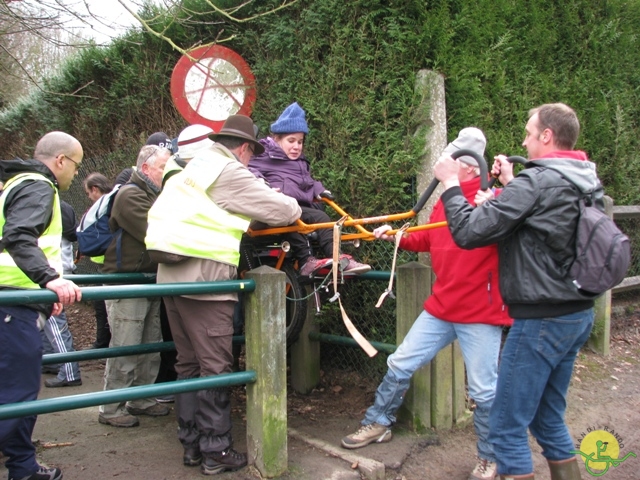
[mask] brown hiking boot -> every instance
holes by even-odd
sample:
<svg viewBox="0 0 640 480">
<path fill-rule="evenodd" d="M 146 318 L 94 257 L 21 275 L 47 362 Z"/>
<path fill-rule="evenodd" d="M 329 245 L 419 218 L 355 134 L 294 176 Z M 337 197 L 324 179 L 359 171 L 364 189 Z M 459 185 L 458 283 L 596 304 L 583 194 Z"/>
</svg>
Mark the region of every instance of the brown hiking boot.
<svg viewBox="0 0 640 480">
<path fill-rule="evenodd" d="M 132 407 L 127 407 L 127 411 L 132 415 L 162 416 L 168 415 L 170 412 L 170 407 L 157 403 L 153 405 L 144 409 Z"/>
<path fill-rule="evenodd" d="M 343 448 L 352 449 L 360 448 L 374 442 L 379 443 L 389 442 L 392 438 L 392 433 L 390 428 L 376 423 L 362 426 L 354 433 L 343 438 L 341 444 Z"/>
<path fill-rule="evenodd" d="M 116 427 L 121 427 L 126 428 L 138 426 L 139 422 L 138 418 L 132 415 L 127 414 L 116 417 L 108 418 L 99 413 L 99 423 Z"/>
<path fill-rule="evenodd" d="M 186 466 L 199 466 L 202 462 L 202 455 L 198 444 L 194 444 L 196 445 L 185 446 L 183 456 L 183 464 Z"/>
</svg>

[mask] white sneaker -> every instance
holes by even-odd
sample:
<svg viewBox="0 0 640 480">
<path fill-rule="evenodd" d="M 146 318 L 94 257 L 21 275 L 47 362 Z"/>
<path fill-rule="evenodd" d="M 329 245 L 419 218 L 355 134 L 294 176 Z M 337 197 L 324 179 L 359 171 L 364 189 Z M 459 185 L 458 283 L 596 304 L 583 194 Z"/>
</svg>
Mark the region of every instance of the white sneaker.
<svg viewBox="0 0 640 480">
<path fill-rule="evenodd" d="M 343 448 L 352 449 L 363 447 L 373 442 L 380 443 L 389 442 L 392 438 L 391 428 L 375 423 L 370 424 L 361 426 L 356 432 L 343 438 L 341 444 Z"/>
<path fill-rule="evenodd" d="M 468 478 L 468 480 L 494 480 L 497 475 L 497 464 L 488 460 L 477 457 L 477 463 L 475 467 Z"/>
</svg>

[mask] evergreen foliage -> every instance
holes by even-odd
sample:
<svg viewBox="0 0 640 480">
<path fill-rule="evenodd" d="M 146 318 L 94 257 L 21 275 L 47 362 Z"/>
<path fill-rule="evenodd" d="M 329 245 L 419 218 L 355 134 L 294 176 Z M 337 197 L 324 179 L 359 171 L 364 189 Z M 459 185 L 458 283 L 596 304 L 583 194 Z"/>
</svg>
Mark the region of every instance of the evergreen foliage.
<svg viewBox="0 0 640 480">
<path fill-rule="evenodd" d="M 578 146 L 596 163 L 607 194 L 619 205 L 640 203 L 640 108 L 640 44 L 640 0 L 474 0 L 301 0 L 289 8 L 245 22 L 236 22 L 214 13 L 204 0 L 183 0 L 180 10 L 166 11 L 148 5 L 142 13 L 154 29 L 186 49 L 218 40 L 247 58 L 257 80 L 257 99 L 253 116 L 263 135 L 286 106 L 297 100 L 306 111 L 310 129 L 304 153 L 311 159 L 313 175 L 329 188 L 343 207 L 354 216 L 371 216 L 407 211 L 416 199 L 415 176 L 422 163 L 423 141 L 417 133 L 426 127 L 414 88 L 417 71 L 431 69 L 445 76 L 449 139 L 467 125 L 482 128 L 488 138 L 487 160 L 497 154 L 526 155 L 521 145 L 529 109 L 543 103 L 565 102 L 576 110 L 583 126 Z M 43 88 L 0 113 L 0 144 L 5 158 L 30 155 L 37 139 L 48 130 L 60 129 L 76 136 L 85 147 L 86 163 L 81 175 L 97 170 L 112 174 L 133 163 L 137 150 L 150 133 L 161 130 L 175 136 L 186 124 L 172 105 L 169 88 L 171 72 L 180 56 L 164 41 L 137 28 L 105 48 L 91 47 L 61 65 L 58 75 L 48 79 Z M 370 308 L 348 309 L 359 317 L 365 336 L 392 343 L 395 338 L 390 321 L 375 323 Z M 372 242 L 358 254 L 359 260 L 372 263 L 375 268 L 390 269 L 388 242 Z M 280 0 L 216 1 L 222 7 L 242 5 L 235 16 L 247 18 L 280 5 Z M 361 291 L 355 297 L 363 303 L 374 303 L 383 286 L 369 297 Z M 80 181 L 72 186 L 86 203 Z"/>
<path fill-rule="evenodd" d="M 413 135 L 417 128 L 415 78 L 418 69 L 431 69 L 445 75 L 449 137 L 467 125 L 482 127 L 488 138 L 488 158 L 497 153 L 524 154 L 521 144 L 528 109 L 544 102 L 564 101 L 576 109 L 584 127 L 578 147 L 586 150 L 597 164 L 607 192 L 618 204 L 639 203 L 640 191 L 636 186 L 640 165 L 638 146 L 640 60 L 637 55 L 640 2 L 619 0 L 582 0 L 526 2 L 522 0 L 404 0 L 302 0 L 291 7 L 241 24 L 215 14 L 203 0 L 185 0 L 180 11 L 166 11 L 148 5 L 142 13 L 155 28 L 184 48 L 233 36 L 226 44 L 248 58 L 259 85 L 254 117 L 264 135 L 282 110 L 295 99 L 307 110 L 310 127 L 306 152 L 312 161 L 314 175 L 336 194 L 338 199 L 354 216 L 405 211 L 414 201 L 413 183 L 423 146 Z M 6 156 L 29 155 L 38 136 L 55 128 L 77 135 L 90 157 L 101 157 L 119 149 L 135 149 L 148 134 L 161 129 L 175 135 L 186 125 L 172 106 L 169 89 L 170 74 L 179 57 L 165 41 L 136 28 L 107 47 L 91 47 L 62 64 L 58 74 L 45 82 L 42 92 L 36 92 L 0 113 L 1 143 Z M 248 17 L 280 4 L 275 0 L 248 3 L 235 15 Z M 221 6 L 240 4 L 229 0 Z"/>
</svg>

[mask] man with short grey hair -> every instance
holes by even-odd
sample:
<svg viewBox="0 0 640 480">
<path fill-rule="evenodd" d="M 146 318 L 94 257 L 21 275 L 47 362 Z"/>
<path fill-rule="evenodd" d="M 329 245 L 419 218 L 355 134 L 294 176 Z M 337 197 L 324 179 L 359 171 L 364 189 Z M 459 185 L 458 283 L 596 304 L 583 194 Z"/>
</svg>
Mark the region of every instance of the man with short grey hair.
<svg viewBox="0 0 640 480">
<path fill-rule="evenodd" d="M 155 273 L 158 265 L 150 259 L 144 241 L 147 229 L 147 214 L 160 192 L 164 167 L 171 154 L 170 150 L 154 145 L 144 145 L 139 152 L 136 168 L 127 184 L 121 187 L 114 201 L 109 224 L 111 231 L 116 233 L 105 254 L 103 273 Z M 111 334 L 110 347 L 116 347 L 161 342 L 160 311 L 160 298 L 111 299 L 106 301 Z M 155 383 L 160 362 L 159 353 L 107 359 L 104 389 L 110 390 Z M 153 399 L 138 399 L 126 403 L 122 402 L 100 406 L 99 422 L 118 427 L 132 427 L 140 424 L 136 415 L 160 416 L 169 414 L 169 408 L 158 403 Z"/>
</svg>

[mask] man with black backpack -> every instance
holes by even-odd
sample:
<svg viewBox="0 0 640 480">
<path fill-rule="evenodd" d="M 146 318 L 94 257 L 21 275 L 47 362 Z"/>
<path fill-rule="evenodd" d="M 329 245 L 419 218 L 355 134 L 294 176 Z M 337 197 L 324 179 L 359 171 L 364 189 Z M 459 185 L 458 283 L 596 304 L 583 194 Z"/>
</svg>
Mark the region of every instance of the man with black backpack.
<svg viewBox="0 0 640 480">
<path fill-rule="evenodd" d="M 579 121 L 574 111 L 565 104 L 545 104 L 530 111 L 523 144 L 530 160 L 523 171 L 514 178 L 511 164 L 503 156 L 497 157 L 492 171 L 505 187 L 501 195 L 473 208 L 463 196 L 458 183 L 458 162 L 449 157 L 439 159 L 433 171 L 446 189 L 442 196 L 449 228 L 456 243 L 463 248 L 473 248 L 498 243 L 501 293 L 514 320 L 502 353 L 496 396 L 489 417 L 489 438 L 496 455 L 499 473 L 502 479 L 534 479 L 527 429 L 531 432 L 541 446 L 550 468 L 552 480 L 562 479 L 573 480 L 580 478 L 580 471 L 573 451 L 574 443 L 564 420 L 567 393 L 576 355 L 589 336 L 594 318 L 594 295 L 586 293 L 577 287 L 570 271 L 576 256 L 576 234 L 584 192 L 592 192 L 595 201 L 602 210 L 602 189 L 593 164 L 582 151 L 573 150 L 579 134 Z"/>
</svg>

